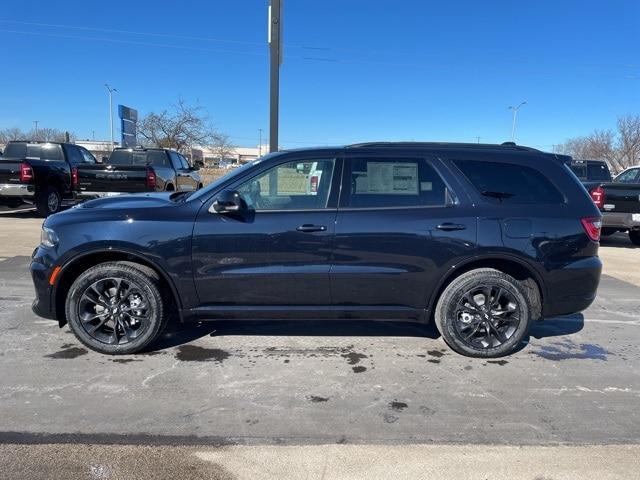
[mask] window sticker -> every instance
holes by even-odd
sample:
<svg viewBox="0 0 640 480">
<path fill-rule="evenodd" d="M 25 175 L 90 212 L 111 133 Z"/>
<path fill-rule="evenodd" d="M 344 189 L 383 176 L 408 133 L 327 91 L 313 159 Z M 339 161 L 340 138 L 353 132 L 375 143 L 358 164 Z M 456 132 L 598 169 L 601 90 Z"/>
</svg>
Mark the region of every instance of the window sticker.
<svg viewBox="0 0 640 480">
<path fill-rule="evenodd" d="M 413 163 L 368 162 L 366 176 L 359 176 L 356 181 L 356 193 L 418 195 L 418 165 Z"/>
</svg>

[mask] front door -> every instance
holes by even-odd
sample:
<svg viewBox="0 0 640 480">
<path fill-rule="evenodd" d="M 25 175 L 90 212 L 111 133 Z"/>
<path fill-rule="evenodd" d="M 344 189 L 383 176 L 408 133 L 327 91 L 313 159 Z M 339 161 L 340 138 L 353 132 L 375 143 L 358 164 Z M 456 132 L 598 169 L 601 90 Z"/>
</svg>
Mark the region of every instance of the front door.
<svg viewBox="0 0 640 480">
<path fill-rule="evenodd" d="M 211 199 L 201 211 L 196 222 L 193 237 L 193 260 L 196 286 L 202 307 L 206 310 L 228 316 L 241 315 L 242 311 L 258 314 L 294 306 L 300 311 L 317 307 L 330 308 L 329 273 L 337 203 L 338 162 L 332 158 L 286 160 L 284 156 L 283 162 L 229 187 L 238 191 L 248 206 L 247 211 L 240 214 L 217 214 L 209 207 L 215 199 Z"/>
<path fill-rule="evenodd" d="M 455 259 L 467 257 L 475 249 L 476 235 L 476 220 L 470 205 L 461 205 L 436 169 L 433 158 L 402 157 L 397 155 L 373 157 L 352 154 L 345 162 L 343 185 L 336 225 L 334 261 L 330 274 L 334 306 L 350 312 L 359 311 L 361 315 L 371 310 L 377 316 L 386 315 L 390 318 L 420 316 L 424 310 L 431 291 L 443 274 L 444 267 Z"/>
</svg>

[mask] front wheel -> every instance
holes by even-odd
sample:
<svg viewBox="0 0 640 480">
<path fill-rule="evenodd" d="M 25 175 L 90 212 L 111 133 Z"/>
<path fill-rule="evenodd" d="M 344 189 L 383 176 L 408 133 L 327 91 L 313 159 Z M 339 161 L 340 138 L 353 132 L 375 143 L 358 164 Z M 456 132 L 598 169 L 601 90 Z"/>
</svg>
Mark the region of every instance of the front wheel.
<svg viewBox="0 0 640 480">
<path fill-rule="evenodd" d="M 130 354 L 140 351 L 158 337 L 167 324 L 167 314 L 161 292 L 158 275 L 151 269 L 145 266 L 129 262 L 111 262 L 100 264 L 90 268 L 80 275 L 70 288 L 66 301 L 66 317 L 72 331 L 81 342 L 91 349 L 104 354 Z"/>
<path fill-rule="evenodd" d="M 494 269 L 478 269 L 464 273 L 452 281 L 445 289 L 438 301 L 435 312 L 435 323 L 445 342 L 456 352 L 468 356 L 490 358 L 503 356 L 514 352 L 528 333 L 532 317 L 532 310 L 526 288 L 511 276 Z"/>
<path fill-rule="evenodd" d="M 640 246 L 640 230 L 630 230 L 629 233 L 629 237 L 632 243 L 637 246 Z"/>
</svg>

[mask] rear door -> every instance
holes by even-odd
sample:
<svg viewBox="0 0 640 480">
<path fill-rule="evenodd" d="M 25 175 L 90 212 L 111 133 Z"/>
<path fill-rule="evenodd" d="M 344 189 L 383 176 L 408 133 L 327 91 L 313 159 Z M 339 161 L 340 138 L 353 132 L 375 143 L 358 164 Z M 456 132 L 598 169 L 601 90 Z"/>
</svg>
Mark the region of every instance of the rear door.
<svg viewBox="0 0 640 480">
<path fill-rule="evenodd" d="M 375 156 L 350 152 L 346 157 L 339 209 L 337 217 L 333 261 L 330 275 L 333 304 L 346 312 L 363 314 L 372 306 L 378 315 L 381 310 L 390 318 L 421 315 L 433 288 L 438 284 L 444 266 L 455 260 L 469 255 L 475 249 L 476 235 L 476 222 L 471 205 L 462 203 L 442 176 L 446 169 L 435 157 L 421 155 L 403 156 L 395 153 Z"/>
</svg>

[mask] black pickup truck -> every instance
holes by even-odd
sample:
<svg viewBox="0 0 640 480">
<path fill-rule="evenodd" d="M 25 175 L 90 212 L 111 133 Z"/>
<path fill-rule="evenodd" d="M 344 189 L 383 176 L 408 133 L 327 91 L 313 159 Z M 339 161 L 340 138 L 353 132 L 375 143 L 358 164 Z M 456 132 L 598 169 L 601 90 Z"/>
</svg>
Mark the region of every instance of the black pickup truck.
<svg viewBox="0 0 640 480">
<path fill-rule="evenodd" d="M 602 235 L 606 236 L 620 231 L 627 232 L 632 243 L 640 247 L 640 167 L 632 167 L 622 172 L 612 179 L 606 162 L 591 160 L 572 160 L 570 167 L 582 182 L 589 192 L 594 202 L 603 214 L 602 225 Z"/>
<path fill-rule="evenodd" d="M 12 141 L 7 144 L 3 156 L 0 160 L 0 203 L 12 207 L 16 207 L 23 203 L 29 203 L 35 205 L 39 214 L 45 217 L 60 210 L 63 202 L 75 202 L 78 176 L 78 170 L 85 165 L 92 165 L 96 163 L 95 157 L 85 148 L 69 143 L 22 141 Z"/>
<path fill-rule="evenodd" d="M 58 212 L 64 203 L 71 204 L 81 201 L 106 196 L 153 191 L 193 191 L 202 187 L 202 181 L 197 171 L 199 166 L 192 167 L 182 155 L 172 150 L 164 149 L 115 149 L 105 164 L 97 163 L 95 157 L 83 147 L 69 143 L 22 141 L 12 141 L 7 144 L 4 155 L 0 160 L 0 204 L 16 207 L 23 203 L 34 204 L 42 217 Z"/>
<path fill-rule="evenodd" d="M 148 191 L 195 191 L 203 187 L 202 180 L 198 172 L 199 165 L 191 166 L 184 156 L 174 150 L 157 148 L 120 148 L 114 150 L 108 158 L 104 160 L 102 164 L 86 165 L 78 170 L 78 198 L 87 199 L 118 195 L 124 193 L 132 193 Z"/>
</svg>

